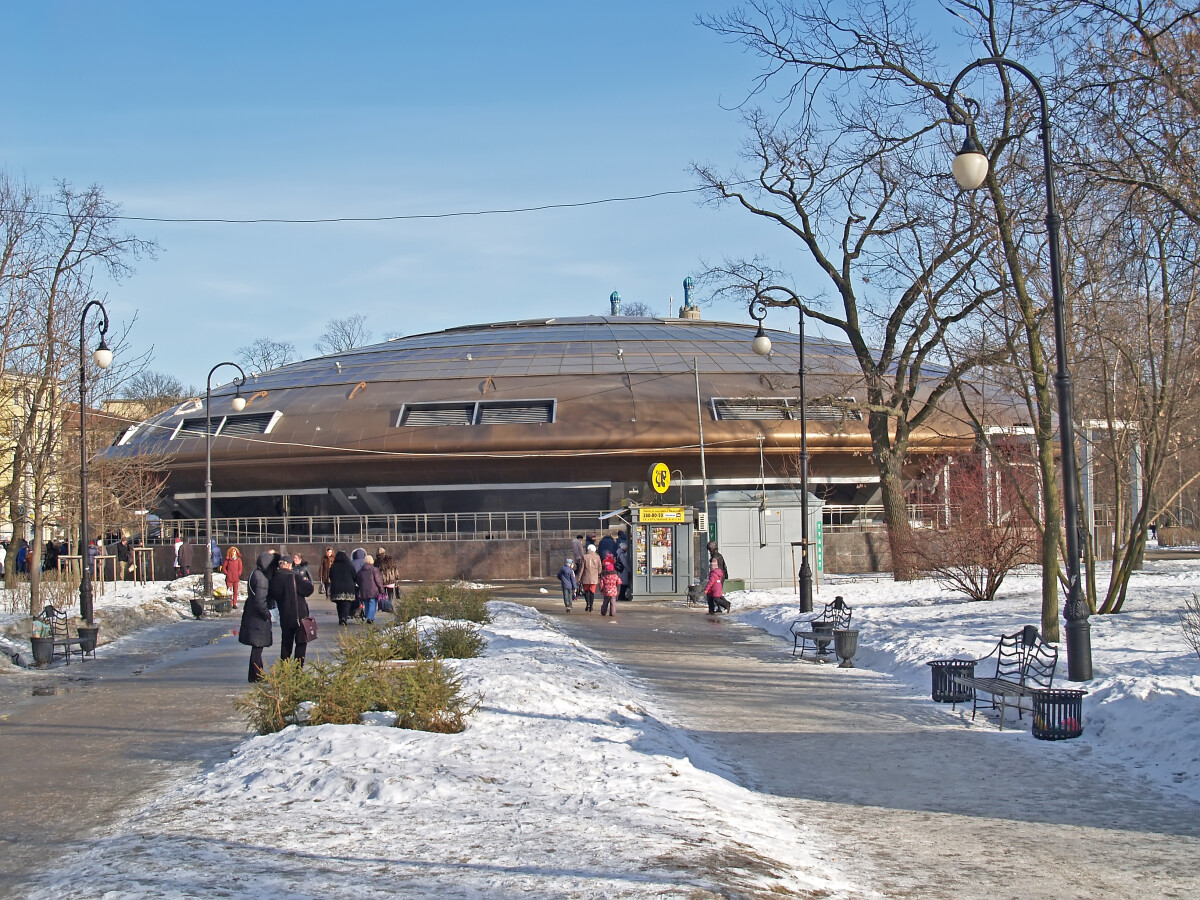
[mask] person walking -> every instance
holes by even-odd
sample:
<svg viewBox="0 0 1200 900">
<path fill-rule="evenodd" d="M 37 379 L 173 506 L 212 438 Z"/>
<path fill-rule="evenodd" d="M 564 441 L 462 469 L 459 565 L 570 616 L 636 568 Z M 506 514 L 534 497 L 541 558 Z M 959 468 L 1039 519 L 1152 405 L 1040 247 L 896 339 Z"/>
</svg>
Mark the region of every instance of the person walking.
<svg viewBox="0 0 1200 900">
<path fill-rule="evenodd" d="M 191 574 L 190 570 L 191 560 L 191 549 L 190 545 L 184 542 L 177 532 L 175 538 L 174 548 L 175 552 L 175 576 L 177 579 Z"/>
<path fill-rule="evenodd" d="M 577 534 L 572 542 L 572 563 L 577 577 L 581 571 L 581 565 L 585 550 L 582 534 Z"/>
<path fill-rule="evenodd" d="M 303 667 L 307 646 L 305 633 L 299 619 L 307 617 L 310 612 L 305 598 L 312 594 L 313 586 L 311 580 L 296 574 L 292 557 L 282 556 L 275 574 L 271 578 L 268 591 L 268 597 L 278 611 L 281 632 L 280 659 L 296 658 Z"/>
<path fill-rule="evenodd" d="M 600 590 L 603 600 L 601 610 L 601 616 L 607 616 L 611 618 L 615 618 L 616 599 L 620 591 L 620 576 L 615 570 L 614 560 L 610 558 L 603 561 L 603 571 L 599 581 Z"/>
<path fill-rule="evenodd" d="M 86 553 L 87 553 L 86 564 L 90 573 L 92 578 L 96 578 L 97 574 L 96 567 L 96 559 L 101 553 L 101 548 L 98 540 L 93 540 L 89 542 Z"/>
<path fill-rule="evenodd" d="M 588 544 L 581 563 L 581 570 L 578 578 L 585 602 L 585 612 L 593 612 L 593 605 L 601 571 L 601 559 L 597 553 L 595 544 Z"/>
<path fill-rule="evenodd" d="M 335 550 L 331 547 L 326 547 L 321 560 L 319 571 L 319 577 L 322 592 L 325 596 L 330 597 L 330 583 L 329 572 L 334 560 Z"/>
<path fill-rule="evenodd" d="M 385 592 L 379 570 L 374 565 L 374 558 L 370 555 L 365 555 L 363 565 L 356 575 L 357 587 L 357 598 L 364 604 L 364 613 L 368 624 L 373 624 L 377 606 L 378 598 Z"/>
<path fill-rule="evenodd" d="M 275 563 L 276 555 L 270 551 L 265 551 L 258 556 L 256 568 L 249 578 L 249 591 L 243 610 L 238 633 L 238 642 L 251 647 L 248 680 L 251 684 L 263 679 L 263 649 L 272 645 L 272 626 L 268 596 L 270 587 L 271 571 Z"/>
<path fill-rule="evenodd" d="M 237 608 L 240 580 L 243 573 L 243 564 L 240 553 L 237 547 L 230 547 L 222 566 L 222 571 L 225 577 L 226 585 L 230 592 L 233 610 Z"/>
<path fill-rule="evenodd" d="M 356 594 L 357 588 L 354 569 L 347 554 L 339 550 L 336 554 L 333 562 L 330 567 L 330 583 L 327 592 L 329 599 L 336 604 L 339 626 L 346 626 L 350 617 Z"/>
<path fill-rule="evenodd" d="M 723 581 L 728 581 L 729 574 L 725 559 L 719 551 L 716 540 L 707 542 L 707 549 L 710 555 L 710 562 L 715 560 L 718 564 L 722 574 Z"/>
<path fill-rule="evenodd" d="M 708 605 L 708 611 L 711 616 L 719 611 L 728 611 L 731 604 L 723 598 L 723 576 L 718 562 L 715 558 L 710 561 L 710 571 L 708 580 L 705 586 L 705 594 Z"/>
<path fill-rule="evenodd" d="M 209 552 L 213 570 L 219 572 L 224 561 L 222 552 L 215 537 L 211 537 L 209 543 L 208 552 Z"/>
<path fill-rule="evenodd" d="M 628 544 L 624 541 L 619 541 L 617 550 L 614 560 L 614 566 L 620 578 L 621 587 L 618 596 L 618 600 L 623 602 L 631 600 L 632 568 L 628 553 Z"/>
<path fill-rule="evenodd" d="M 132 574 L 134 569 L 133 564 L 133 552 L 131 544 L 127 538 L 122 537 L 117 544 L 115 551 L 118 580 L 122 581 L 126 580 L 127 573 Z"/>
<path fill-rule="evenodd" d="M 557 575 L 561 584 L 566 612 L 571 613 L 576 590 L 578 590 L 578 582 L 575 570 L 575 561 L 574 557 L 568 557 Z"/>
</svg>

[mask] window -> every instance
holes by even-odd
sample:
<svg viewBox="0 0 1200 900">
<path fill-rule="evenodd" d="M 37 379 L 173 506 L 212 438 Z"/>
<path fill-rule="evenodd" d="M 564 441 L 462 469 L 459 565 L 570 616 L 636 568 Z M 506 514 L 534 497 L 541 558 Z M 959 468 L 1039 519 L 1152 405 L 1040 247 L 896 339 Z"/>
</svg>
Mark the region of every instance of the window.
<svg viewBox="0 0 1200 900">
<path fill-rule="evenodd" d="M 462 402 L 420 403 L 405 404 L 397 415 L 396 426 L 468 425 L 539 424 L 549 424 L 555 421 L 556 401 L 552 399 L 539 400 Z"/>
<path fill-rule="evenodd" d="M 212 434 L 228 437 L 249 437 L 270 433 L 277 421 L 282 417 L 282 413 L 276 410 L 239 415 L 218 416 L 212 419 Z M 205 417 L 184 418 L 171 437 L 172 440 L 182 438 L 201 437 L 205 435 Z"/>
<path fill-rule="evenodd" d="M 749 420 L 756 421 L 787 420 L 798 421 L 800 417 L 800 406 L 797 398 L 748 398 L 712 398 L 712 412 L 715 420 Z M 807 421 L 824 421 L 863 420 L 861 411 L 847 408 L 856 401 L 852 397 L 836 398 L 835 404 L 808 404 L 805 410 Z"/>
</svg>

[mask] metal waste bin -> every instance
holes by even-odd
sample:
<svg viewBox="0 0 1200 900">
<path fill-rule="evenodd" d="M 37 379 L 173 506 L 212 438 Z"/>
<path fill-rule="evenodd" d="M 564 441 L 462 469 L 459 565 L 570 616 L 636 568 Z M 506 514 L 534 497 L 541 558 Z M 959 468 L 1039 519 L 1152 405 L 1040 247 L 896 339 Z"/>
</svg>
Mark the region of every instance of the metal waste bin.
<svg viewBox="0 0 1200 900">
<path fill-rule="evenodd" d="M 1045 689 L 1034 692 L 1033 703 L 1033 723 L 1032 732 L 1034 737 L 1041 740 L 1061 740 L 1079 737 L 1083 732 L 1082 709 L 1082 698 L 1086 692 L 1082 690 L 1052 689 Z"/>
<path fill-rule="evenodd" d="M 952 680 L 952 676 L 960 675 L 974 677 L 975 660 L 951 659 L 929 661 L 927 665 L 931 667 L 932 675 L 931 697 L 934 702 L 949 703 L 960 703 L 974 700 L 974 689 L 961 686 Z"/>
</svg>

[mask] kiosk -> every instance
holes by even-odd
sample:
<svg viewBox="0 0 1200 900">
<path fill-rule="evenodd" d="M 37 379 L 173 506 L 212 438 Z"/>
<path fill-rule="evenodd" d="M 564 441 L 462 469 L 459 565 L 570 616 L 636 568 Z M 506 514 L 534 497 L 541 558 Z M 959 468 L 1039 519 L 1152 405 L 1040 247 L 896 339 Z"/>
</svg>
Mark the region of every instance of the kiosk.
<svg viewBox="0 0 1200 900">
<path fill-rule="evenodd" d="M 633 567 L 633 597 L 669 597 L 686 596 L 687 589 L 693 579 L 693 541 L 694 513 L 692 508 L 676 506 L 645 506 L 631 508 L 632 520 L 633 552 L 630 557 Z"/>
</svg>

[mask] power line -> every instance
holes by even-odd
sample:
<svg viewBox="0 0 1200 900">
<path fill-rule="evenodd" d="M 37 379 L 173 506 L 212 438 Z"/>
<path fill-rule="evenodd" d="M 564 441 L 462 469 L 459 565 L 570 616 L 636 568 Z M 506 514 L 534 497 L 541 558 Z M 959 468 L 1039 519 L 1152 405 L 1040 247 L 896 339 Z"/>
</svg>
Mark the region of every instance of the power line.
<svg viewBox="0 0 1200 900">
<path fill-rule="evenodd" d="M 114 220 L 174 224 L 295 224 L 299 225 L 384 222 L 506 215 L 555 210 L 581 208 L 609 204 L 641 201 L 663 197 L 698 193 L 708 188 L 702 187 L 668 190 L 638 195 L 622 196 L 583 201 L 546 204 L 536 206 L 455 211 L 439 213 L 422 213 L 376 216 L 352 216 L 317 218 L 287 218 L 265 217 L 252 218 L 204 217 L 162 217 L 123 215 L 119 214 L 106 217 Z M 66 213 L 43 211 L 42 215 L 67 219 L 71 215 Z M 731 183 L 725 186 L 738 186 L 754 183 L 749 181 Z M 8 214 L 17 210 L 3 210 Z"/>
</svg>

